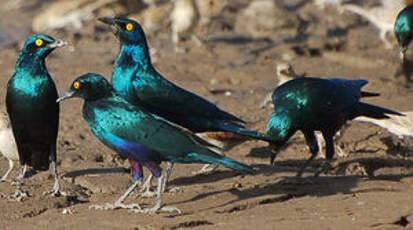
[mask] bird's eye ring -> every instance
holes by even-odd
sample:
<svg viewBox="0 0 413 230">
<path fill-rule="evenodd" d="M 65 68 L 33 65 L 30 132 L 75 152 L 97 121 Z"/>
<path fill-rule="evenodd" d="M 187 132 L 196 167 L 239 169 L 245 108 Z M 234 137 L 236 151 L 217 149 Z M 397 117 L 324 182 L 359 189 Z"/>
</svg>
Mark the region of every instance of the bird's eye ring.
<svg viewBox="0 0 413 230">
<path fill-rule="evenodd" d="M 37 47 L 41 47 L 44 43 L 45 42 L 41 39 L 39 38 L 35 40 L 35 44 Z"/>
<path fill-rule="evenodd" d="M 76 80 L 73 84 L 73 88 L 75 89 L 79 89 L 80 87 L 80 83 L 77 81 Z"/>
<path fill-rule="evenodd" d="M 128 23 L 125 27 L 127 31 L 129 31 L 133 30 L 133 26 L 134 27 L 132 23 Z"/>
</svg>

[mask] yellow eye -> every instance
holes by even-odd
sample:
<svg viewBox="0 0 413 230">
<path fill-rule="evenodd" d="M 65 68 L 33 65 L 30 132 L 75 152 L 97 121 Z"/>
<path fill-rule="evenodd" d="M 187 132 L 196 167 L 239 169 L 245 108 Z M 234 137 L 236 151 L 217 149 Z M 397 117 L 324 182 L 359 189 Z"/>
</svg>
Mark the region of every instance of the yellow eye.
<svg viewBox="0 0 413 230">
<path fill-rule="evenodd" d="M 39 47 L 43 45 L 44 41 L 43 40 L 39 38 L 40 39 L 36 39 L 35 44 L 35 45 Z"/>
<path fill-rule="evenodd" d="M 132 23 L 128 23 L 126 26 L 126 30 L 131 31 L 133 28 L 134 27 Z"/>
<path fill-rule="evenodd" d="M 80 87 L 80 83 L 77 81 L 76 80 L 73 84 L 73 88 L 75 89 L 79 89 Z"/>
</svg>

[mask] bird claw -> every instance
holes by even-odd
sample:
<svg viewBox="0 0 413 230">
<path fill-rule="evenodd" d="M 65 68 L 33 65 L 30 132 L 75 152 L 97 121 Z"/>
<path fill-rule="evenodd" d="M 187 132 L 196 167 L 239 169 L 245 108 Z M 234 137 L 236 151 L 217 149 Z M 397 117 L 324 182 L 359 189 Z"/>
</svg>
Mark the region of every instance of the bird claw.
<svg viewBox="0 0 413 230">
<path fill-rule="evenodd" d="M 169 212 L 167 213 L 177 212 L 179 214 L 183 213 L 177 208 L 173 206 L 166 206 L 160 207 L 160 208 L 155 206 L 155 207 L 143 209 L 131 209 L 130 212 L 138 213 L 149 214 L 154 214 L 160 212 Z"/>
<path fill-rule="evenodd" d="M 67 194 L 66 193 L 61 191 L 58 189 L 53 189 L 49 191 L 47 191 L 42 194 L 43 196 L 50 195 L 53 197 L 67 196 Z"/>
<path fill-rule="evenodd" d="M 14 200 L 19 202 L 23 201 L 23 198 L 28 197 L 29 197 L 29 196 L 28 192 L 20 190 L 17 190 L 14 194 L 10 195 L 9 198 L 10 200 Z"/>
<path fill-rule="evenodd" d="M 134 204 L 136 203 L 131 204 L 115 203 L 105 203 L 107 204 L 99 205 L 91 205 L 90 204 L 89 209 L 102 210 L 108 210 L 123 209 L 140 210 L 142 210 L 139 204 Z"/>
</svg>

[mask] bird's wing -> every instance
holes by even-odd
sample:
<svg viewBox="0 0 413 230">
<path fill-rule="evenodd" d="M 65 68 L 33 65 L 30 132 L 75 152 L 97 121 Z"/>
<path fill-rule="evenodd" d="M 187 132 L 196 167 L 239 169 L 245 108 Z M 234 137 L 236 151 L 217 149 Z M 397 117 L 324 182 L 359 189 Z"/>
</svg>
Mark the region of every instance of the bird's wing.
<svg viewBox="0 0 413 230">
<path fill-rule="evenodd" d="M 170 123 L 159 117 L 153 115 L 138 107 L 133 106 L 126 103 L 109 101 L 103 101 L 95 104 L 93 114 L 94 123 L 105 133 L 118 141 L 125 141 L 125 144 L 132 146 L 132 143 L 138 143 L 146 148 L 158 153 L 165 159 L 173 160 L 182 157 L 191 152 L 198 152 L 202 154 L 208 154 L 220 156 L 219 154 L 207 149 L 206 143 L 202 143 L 200 139 L 191 133 Z"/>
<path fill-rule="evenodd" d="M 190 117 L 202 117 L 242 122 L 242 120 L 231 114 L 218 108 L 216 105 L 205 99 L 174 84 L 161 76 L 156 72 L 154 73 L 141 73 L 137 74 L 133 81 L 133 85 L 136 94 L 141 101 L 145 104 L 156 110 L 161 110 L 159 111 Z"/>
</svg>

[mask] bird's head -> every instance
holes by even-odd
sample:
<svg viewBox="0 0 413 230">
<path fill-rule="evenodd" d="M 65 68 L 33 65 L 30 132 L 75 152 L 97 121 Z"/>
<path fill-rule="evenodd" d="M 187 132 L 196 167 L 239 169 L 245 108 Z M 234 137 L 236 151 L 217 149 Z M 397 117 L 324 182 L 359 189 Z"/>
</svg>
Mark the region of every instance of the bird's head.
<svg viewBox="0 0 413 230">
<path fill-rule="evenodd" d="M 394 27 L 394 32 L 399 45 L 402 56 L 404 58 L 405 53 L 413 37 L 413 5 L 410 5 L 405 8 L 398 14 Z"/>
<path fill-rule="evenodd" d="M 37 58 L 44 58 L 54 50 L 55 48 L 64 46 L 66 44 L 64 41 L 60 40 L 56 40 L 53 38 L 49 36 L 42 34 L 36 34 L 38 35 L 33 35 L 28 38 L 27 39 L 23 48 L 22 53 L 27 55 L 36 57 Z"/>
<path fill-rule="evenodd" d="M 146 46 L 146 39 L 145 34 L 140 24 L 137 22 L 133 20 L 122 17 L 117 17 L 113 18 L 107 17 L 102 17 L 98 19 L 100 20 L 100 21 L 111 26 L 112 30 L 115 35 L 121 42 L 122 43 L 139 45 L 141 44 L 145 44 Z"/>
<path fill-rule="evenodd" d="M 96 73 L 88 73 L 78 77 L 78 78 L 73 81 L 69 90 L 58 98 L 57 101 L 58 102 L 74 97 L 79 97 L 89 101 L 101 99 L 107 95 L 112 91 L 112 88 L 108 81 L 102 76 Z"/>
</svg>

